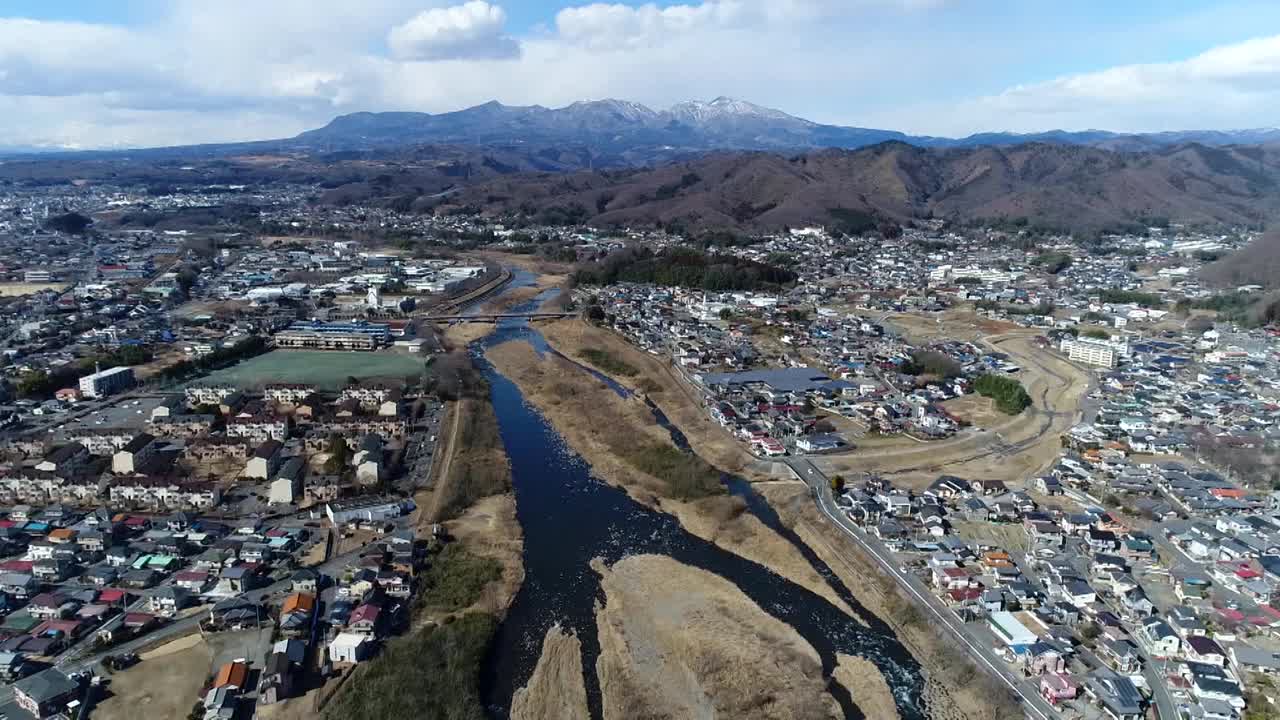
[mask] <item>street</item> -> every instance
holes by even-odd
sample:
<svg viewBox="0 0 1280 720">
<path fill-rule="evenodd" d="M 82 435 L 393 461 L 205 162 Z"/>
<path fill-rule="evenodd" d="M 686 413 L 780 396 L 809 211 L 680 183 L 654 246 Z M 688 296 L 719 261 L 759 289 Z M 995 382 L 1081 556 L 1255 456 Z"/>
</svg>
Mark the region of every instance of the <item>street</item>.
<svg viewBox="0 0 1280 720">
<path fill-rule="evenodd" d="M 1003 660 L 989 647 L 974 640 L 961 621 L 917 578 L 900 570 L 893 561 L 890 551 L 875 538 L 865 535 L 837 508 L 831 495 L 829 480 L 809 459 L 792 457 L 785 460 L 792 470 L 810 486 L 816 498 L 819 509 L 845 534 L 856 542 L 869 554 L 922 606 L 926 608 L 956 637 L 978 664 L 1000 679 L 1021 699 L 1028 717 L 1046 720 L 1057 717 L 1058 713 L 1032 688 L 1015 676 L 1006 668 Z"/>
</svg>

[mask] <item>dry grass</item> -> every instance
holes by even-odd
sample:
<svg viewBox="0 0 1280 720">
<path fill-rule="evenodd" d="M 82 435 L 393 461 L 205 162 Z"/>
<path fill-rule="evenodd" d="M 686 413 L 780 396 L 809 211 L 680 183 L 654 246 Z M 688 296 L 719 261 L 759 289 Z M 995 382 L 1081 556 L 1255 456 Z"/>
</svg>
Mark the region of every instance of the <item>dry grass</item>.
<svg viewBox="0 0 1280 720">
<path fill-rule="evenodd" d="M 998 411 L 992 399 L 973 394 L 950 399 L 943 402 L 942 406 L 951 414 L 977 427 L 990 428 L 1000 424 L 1007 420 L 1008 416 Z"/>
<path fill-rule="evenodd" d="M 480 498 L 507 492 L 510 487 L 510 466 L 498 429 L 497 419 L 488 398 L 464 397 L 454 403 L 451 409 L 451 425 L 449 446 L 445 452 L 449 454 L 432 498 L 430 509 L 423 517 L 428 522 L 435 522 L 456 517 Z"/>
<path fill-rule="evenodd" d="M 97 705 L 93 712 L 93 718 L 105 720 L 135 720 L 140 717 L 153 718 L 184 718 L 199 699 L 199 693 L 211 671 L 213 652 L 197 635 L 176 640 L 149 653 L 144 654 L 142 662 L 126 671 L 113 674 L 109 685 L 110 697 Z"/>
<path fill-rule="evenodd" d="M 545 637 L 539 661 L 527 685 L 515 692 L 510 715 L 513 720 L 586 720 L 590 718 L 584 681 L 581 643 L 572 632 L 564 632 L 558 624 L 550 628 Z"/>
<path fill-rule="evenodd" d="M 639 400 L 621 398 L 580 368 L 559 358 L 540 359 L 527 342 L 515 341 L 489 349 L 487 356 L 497 369 L 519 386 L 526 399 L 545 416 L 570 446 L 587 461 L 598 476 L 624 489 L 638 502 L 674 515 L 688 531 L 745 558 L 770 568 L 784 577 L 828 599 L 837 607 L 849 611 L 843 602 L 791 544 L 751 515 L 743 512 L 741 501 L 722 495 L 683 503 L 668 496 L 668 483 L 638 470 L 626 461 L 628 448 L 670 442 L 668 433 L 655 423 L 648 408 Z"/>
<path fill-rule="evenodd" d="M 497 561 L 502 566 L 502 576 L 483 590 L 479 599 L 469 610 L 478 610 L 499 616 L 504 615 L 524 579 L 522 556 L 523 534 L 517 518 L 514 496 L 509 493 L 484 498 L 475 503 L 460 517 L 446 524 L 448 532 L 472 554 Z"/>
<path fill-rule="evenodd" d="M 878 720 L 896 720 L 899 716 L 894 698 L 887 683 L 877 667 L 871 662 L 863 658 L 841 654 L 837 656 L 838 663 L 832 678 L 849 691 L 854 702 L 867 718 L 874 718 Z"/>
<path fill-rule="evenodd" d="M 597 666 L 606 720 L 668 717 L 783 718 L 839 718 L 839 708 L 827 692 L 818 653 L 791 628 L 763 611 L 731 583 L 711 573 L 687 566 L 663 556 L 631 556 L 608 568 L 597 562 L 607 602 L 597 613 L 601 653 Z"/>
<path fill-rule="evenodd" d="M 567 319 L 539 326 L 548 343 L 566 356 L 576 358 L 591 367 L 591 362 L 581 358 L 583 351 L 592 348 L 602 350 L 639 371 L 635 376 L 616 376 L 599 367 L 592 367 L 623 385 L 648 396 L 686 437 L 699 455 L 725 471 L 741 475 L 750 480 L 776 479 L 772 464 L 759 461 L 748 452 L 745 446 L 709 418 L 699 396 L 681 380 L 664 360 L 638 349 L 616 333 L 592 325 L 580 319 Z"/>
</svg>

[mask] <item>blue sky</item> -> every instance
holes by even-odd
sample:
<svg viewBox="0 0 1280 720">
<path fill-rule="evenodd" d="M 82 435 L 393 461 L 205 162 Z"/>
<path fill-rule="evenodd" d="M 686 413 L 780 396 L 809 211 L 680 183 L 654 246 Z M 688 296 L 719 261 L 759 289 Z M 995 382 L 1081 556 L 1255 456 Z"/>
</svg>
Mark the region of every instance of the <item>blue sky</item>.
<svg viewBox="0 0 1280 720">
<path fill-rule="evenodd" d="M 1104 128 L 1125 131 L 1270 126 L 1280 117 L 1280 2 L 1253 0 L 696 0 L 650 3 L 553 2 L 549 0 L 92 0 L 6 0 L 0 7 L 0 145 L 131 146 L 288 136 L 346 112 L 369 110 L 446 111 L 495 99 L 511 104 L 563 105 L 578 99 L 623 98 L 661 108 L 686 99 L 730 95 L 819 121 L 945 135 L 984 131 Z"/>
</svg>

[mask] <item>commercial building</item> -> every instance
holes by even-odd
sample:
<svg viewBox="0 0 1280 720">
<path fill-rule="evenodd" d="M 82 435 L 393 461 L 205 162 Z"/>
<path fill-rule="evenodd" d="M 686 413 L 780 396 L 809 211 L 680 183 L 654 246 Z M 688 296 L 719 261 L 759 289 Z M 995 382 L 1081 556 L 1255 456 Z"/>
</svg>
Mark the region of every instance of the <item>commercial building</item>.
<svg viewBox="0 0 1280 720">
<path fill-rule="evenodd" d="M 90 399 L 99 399 L 133 386 L 135 382 L 133 367 L 117 367 L 96 372 L 81 378 L 79 382 L 80 391 L 83 396 Z"/>
<path fill-rule="evenodd" d="M 990 613 L 989 626 L 993 633 L 1015 653 L 1020 654 L 1037 641 L 1037 636 L 1017 619 L 1013 613 L 1002 611 Z"/>
</svg>

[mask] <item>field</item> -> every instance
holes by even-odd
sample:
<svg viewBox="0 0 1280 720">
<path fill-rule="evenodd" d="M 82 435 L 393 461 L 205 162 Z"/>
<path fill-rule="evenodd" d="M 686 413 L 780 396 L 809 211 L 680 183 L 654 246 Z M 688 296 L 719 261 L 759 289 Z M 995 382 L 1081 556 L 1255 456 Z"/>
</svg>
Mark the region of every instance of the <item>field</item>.
<svg viewBox="0 0 1280 720">
<path fill-rule="evenodd" d="M 93 717 L 108 720 L 133 720 L 137 718 L 184 718 L 200 698 L 200 691 L 221 664 L 240 657 L 261 658 L 271 639 L 270 628 L 258 631 L 229 632 L 202 637 L 196 634 L 184 636 L 141 654 L 141 663 L 127 670 L 110 675 L 109 694 L 93 711 Z"/>
<path fill-rule="evenodd" d="M 394 352 L 375 352 L 371 353 L 276 350 L 239 363 L 229 368 L 212 373 L 200 382 L 230 383 L 242 388 L 255 388 L 273 382 L 312 383 L 324 389 L 337 389 L 344 385 L 348 376 L 363 380 L 374 378 L 417 378 L 424 370 L 425 358 Z"/>
<path fill-rule="evenodd" d="M 61 292 L 67 289 L 68 284 L 64 283 L 35 283 L 13 282 L 11 283 L 0 283 L 0 297 L 16 297 L 34 294 L 41 291 L 50 290 L 57 292 Z"/>
</svg>

